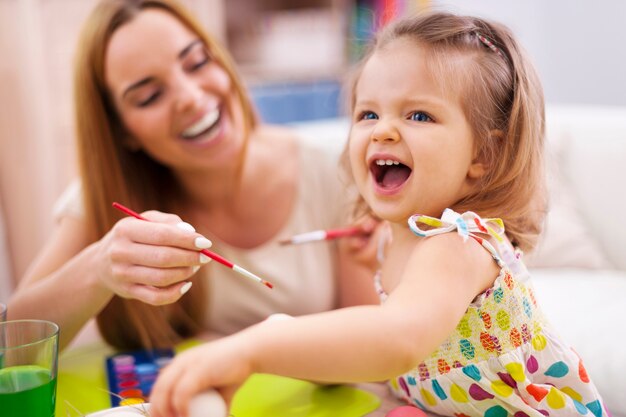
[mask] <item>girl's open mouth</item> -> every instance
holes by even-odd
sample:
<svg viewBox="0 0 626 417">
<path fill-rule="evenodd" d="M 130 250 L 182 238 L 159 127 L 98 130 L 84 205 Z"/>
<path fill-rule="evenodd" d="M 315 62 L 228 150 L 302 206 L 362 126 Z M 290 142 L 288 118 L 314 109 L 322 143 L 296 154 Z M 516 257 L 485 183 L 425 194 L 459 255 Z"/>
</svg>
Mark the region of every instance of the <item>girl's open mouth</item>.
<svg viewBox="0 0 626 417">
<path fill-rule="evenodd" d="M 370 165 L 370 171 L 378 186 L 384 190 L 390 191 L 400 188 L 408 179 L 412 173 L 412 169 L 396 160 L 388 159 L 374 159 Z"/>
</svg>

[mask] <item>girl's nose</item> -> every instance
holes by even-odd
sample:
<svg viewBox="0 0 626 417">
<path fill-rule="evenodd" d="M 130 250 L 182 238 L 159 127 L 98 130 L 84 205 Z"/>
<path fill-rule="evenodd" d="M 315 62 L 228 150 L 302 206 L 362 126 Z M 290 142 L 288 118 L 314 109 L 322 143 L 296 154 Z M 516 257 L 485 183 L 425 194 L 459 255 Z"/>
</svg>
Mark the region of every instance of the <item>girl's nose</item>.
<svg viewBox="0 0 626 417">
<path fill-rule="evenodd" d="M 376 125 L 372 132 L 371 140 L 375 142 L 395 142 L 400 140 L 400 133 L 395 125 L 392 120 L 385 119 L 381 119 Z"/>
<path fill-rule="evenodd" d="M 185 74 L 179 77 L 177 96 L 177 110 L 182 112 L 194 109 L 201 105 L 202 100 L 205 93 L 200 84 L 194 79 Z"/>
</svg>

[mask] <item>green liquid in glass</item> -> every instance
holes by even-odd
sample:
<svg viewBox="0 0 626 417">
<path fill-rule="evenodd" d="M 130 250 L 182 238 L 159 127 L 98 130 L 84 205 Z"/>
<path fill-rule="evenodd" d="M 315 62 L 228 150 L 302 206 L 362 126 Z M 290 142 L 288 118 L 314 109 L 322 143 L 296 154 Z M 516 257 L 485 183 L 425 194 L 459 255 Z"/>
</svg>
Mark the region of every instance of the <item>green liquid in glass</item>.
<svg viewBox="0 0 626 417">
<path fill-rule="evenodd" d="M 51 379 L 49 370 L 38 366 L 30 365 L 17 366 L 0 369 L 0 408 L 2 417 L 54 417 L 55 413 L 56 385 L 56 378 Z"/>
</svg>

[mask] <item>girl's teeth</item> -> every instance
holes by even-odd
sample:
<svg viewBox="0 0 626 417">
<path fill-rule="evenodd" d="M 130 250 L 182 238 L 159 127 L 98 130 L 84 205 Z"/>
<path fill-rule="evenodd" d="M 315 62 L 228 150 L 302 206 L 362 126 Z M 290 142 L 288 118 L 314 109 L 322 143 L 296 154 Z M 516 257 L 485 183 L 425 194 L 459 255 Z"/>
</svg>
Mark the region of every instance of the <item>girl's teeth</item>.
<svg viewBox="0 0 626 417">
<path fill-rule="evenodd" d="M 376 165 L 382 166 L 385 165 L 399 165 L 399 163 L 398 161 L 390 160 L 384 160 L 380 159 L 375 161 Z"/>
<path fill-rule="evenodd" d="M 212 111 L 208 112 L 205 116 L 196 123 L 181 133 L 183 137 L 193 137 L 197 135 L 211 127 L 218 119 L 220 115 L 219 109 L 216 108 Z"/>
</svg>

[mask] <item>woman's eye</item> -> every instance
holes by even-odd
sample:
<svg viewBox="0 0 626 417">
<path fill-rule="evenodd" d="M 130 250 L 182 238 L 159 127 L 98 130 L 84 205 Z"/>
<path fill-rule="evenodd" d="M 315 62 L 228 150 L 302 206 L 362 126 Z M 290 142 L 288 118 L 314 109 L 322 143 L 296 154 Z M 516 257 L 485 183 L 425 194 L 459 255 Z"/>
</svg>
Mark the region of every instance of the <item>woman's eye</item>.
<svg viewBox="0 0 626 417">
<path fill-rule="evenodd" d="M 152 94 L 147 98 L 138 102 L 137 106 L 142 108 L 148 106 L 153 103 L 159 98 L 160 94 L 159 92 L 156 92 Z"/>
<path fill-rule="evenodd" d="M 361 112 L 358 119 L 361 120 L 373 120 L 378 119 L 378 116 L 376 114 L 376 113 L 369 111 L 365 111 Z"/>
<path fill-rule="evenodd" d="M 201 60 L 192 64 L 190 70 L 193 71 L 197 70 L 203 67 L 208 64 L 210 60 L 208 56 L 206 57 L 205 57 Z"/>
<path fill-rule="evenodd" d="M 184 65 L 187 71 L 193 72 L 200 69 L 208 64 L 211 60 L 211 55 L 203 48 L 197 47 L 191 51 L 185 59 L 183 66 Z"/>
<path fill-rule="evenodd" d="M 415 111 L 410 114 L 410 120 L 421 122 L 428 122 L 432 121 L 432 118 L 427 114 L 421 111 Z"/>
</svg>

